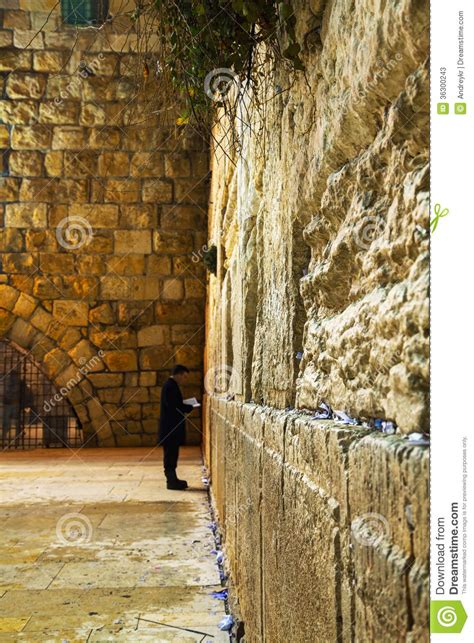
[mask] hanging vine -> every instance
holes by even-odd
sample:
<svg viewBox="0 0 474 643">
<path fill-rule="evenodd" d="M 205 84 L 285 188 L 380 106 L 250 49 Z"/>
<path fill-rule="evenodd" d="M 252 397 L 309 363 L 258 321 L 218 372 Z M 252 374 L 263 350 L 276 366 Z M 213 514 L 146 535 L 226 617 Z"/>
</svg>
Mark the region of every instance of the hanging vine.
<svg viewBox="0 0 474 643">
<path fill-rule="evenodd" d="M 143 39 L 149 40 L 151 34 L 156 36 L 156 50 L 146 56 L 143 66 L 143 74 L 146 81 L 153 74 L 157 83 L 157 91 L 180 99 L 180 109 L 175 121 L 178 126 L 191 122 L 196 126 L 208 127 L 215 113 L 215 107 L 223 107 L 227 115 L 235 115 L 236 107 L 243 94 L 254 94 L 265 75 L 263 67 L 276 58 L 286 61 L 290 70 L 304 70 L 300 54 L 300 46 L 296 41 L 295 29 L 296 21 L 291 5 L 287 2 L 276 3 L 270 0 L 154 0 L 149 3 L 139 2 L 131 17 Z M 142 51 L 148 51 L 144 45 Z"/>
</svg>

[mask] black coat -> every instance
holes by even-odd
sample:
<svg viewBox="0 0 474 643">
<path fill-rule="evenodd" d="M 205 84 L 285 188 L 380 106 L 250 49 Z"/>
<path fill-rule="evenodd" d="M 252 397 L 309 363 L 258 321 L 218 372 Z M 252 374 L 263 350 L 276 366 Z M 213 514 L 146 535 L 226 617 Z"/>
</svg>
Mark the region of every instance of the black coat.
<svg viewBox="0 0 474 643">
<path fill-rule="evenodd" d="M 182 394 L 178 384 L 171 376 L 163 385 L 161 393 L 159 432 L 159 444 L 165 442 L 180 445 L 184 444 L 185 440 L 185 413 L 190 413 L 193 409 L 192 405 L 184 404 Z"/>
</svg>

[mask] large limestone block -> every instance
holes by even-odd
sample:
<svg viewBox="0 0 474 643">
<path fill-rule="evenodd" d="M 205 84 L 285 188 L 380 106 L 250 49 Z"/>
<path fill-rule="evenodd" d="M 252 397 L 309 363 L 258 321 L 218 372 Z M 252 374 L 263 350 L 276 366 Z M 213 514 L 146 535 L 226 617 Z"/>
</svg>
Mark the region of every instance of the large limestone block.
<svg viewBox="0 0 474 643">
<path fill-rule="evenodd" d="M 6 207 L 5 224 L 7 227 L 30 228 L 44 228 L 47 224 L 47 207 L 45 203 L 32 204 L 28 203 L 23 204 L 17 203 L 19 204 L 8 204 Z"/>
</svg>

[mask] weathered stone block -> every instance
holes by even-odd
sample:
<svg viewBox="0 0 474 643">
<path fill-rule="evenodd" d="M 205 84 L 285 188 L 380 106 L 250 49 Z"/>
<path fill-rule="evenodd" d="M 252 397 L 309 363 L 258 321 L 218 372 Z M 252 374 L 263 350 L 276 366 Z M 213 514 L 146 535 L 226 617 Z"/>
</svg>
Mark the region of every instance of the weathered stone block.
<svg viewBox="0 0 474 643">
<path fill-rule="evenodd" d="M 115 314 L 113 309 L 110 304 L 106 303 L 93 308 L 89 312 L 89 320 L 95 324 L 99 323 L 104 324 L 113 324 L 115 320 Z"/>
<path fill-rule="evenodd" d="M 0 230 L 0 247 L 3 251 L 10 252 L 20 252 L 24 249 L 24 245 L 23 230 L 14 228 L 5 228 Z"/>
<path fill-rule="evenodd" d="M 154 252 L 161 254 L 180 254 L 193 251 L 193 240 L 190 233 L 163 231 L 159 230 L 154 232 L 153 242 Z"/>
<path fill-rule="evenodd" d="M 152 251 L 152 246 L 151 231 L 147 230 L 132 231 L 128 230 L 117 230 L 114 234 L 114 241 L 115 239 L 114 249 L 117 254 L 127 254 L 131 253 L 144 254 L 150 254 Z"/>
<path fill-rule="evenodd" d="M 104 364 L 102 360 L 102 353 L 95 348 L 88 340 L 82 339 L 76 346 L 68 351 L 70 357 L 71 357 L 75 364 L 84 369 L 85 373 L 100 371 L 104 369 Z"/>
<path fill-rule="evenodd" d="M 6 86 L 6 92 L 8 97 L 12 99 L 21 99 L 25 98 L 30 99 L 40 99 L 43 95 L 46 85 L 46 79 L 44 76 L 36 74 L 15 72 L 10 74 L 7 79 Z"/>
<path fill-rule="evenodd" d="M 2 51 L 2 54 L 0 58 L 0 71 L 8 71 L 6 72 L 25 70 L 27 71 L 31 69 L 32 58 L 31 57 L 31 52 L 11 49 Z"/>
<path fill-rule="evenodd" d="M 175 178 L 176 177 L 189 177 L 191 174 L 191 164 L 189 154 L 184 153 L 165 154 L 165 170 L 166 176 Z"/>
<path fill-rule="evenodd" d="M 137 341 L 135 333 L 131 330 L 127 328 L 110 328 L 106 330 L 91 329 L 89 333 L 92 342 L 97 346 L 103 348 L 112 349 L 133 348 L 137 346 Z"/>
<path fill-rule="evenodd" d="M 102 257 L 95 255 L 85 255 L 77 257 L 76 262 L 76 266 L 79 273 L 83 275 L 96 275 L 100 276 L 106 273 L 106 265 Z"/>
<path fill-rule="evenodd" d="M 29 125 L 35 122 L 37 116 L 38 110 L 37 104 L 33 101 L 29 101 L 25 100 L 21 101 L 0 100 L 0 122 L 12 125 Z"/>
<path fill-rule="evenodd" d="M 140 328 L 149 325 L 153 322 L 153 307 L 144 303 L 130 302 L 127 303 L 119 302 L 117 307 L 118 311 L 118 320 L 120 325 L 130 326 L 132 328 Z"/>
<path fill-rule="evenodd" d="M 106 202 L 129 203 L 140 201 L 140 182 L 134 179 L 107 179 L 104 195 L 104 199 Z"/>
<path fill-rule="evenodd" d="M 203 307 L 197 304 L 179 303 L 165 303 L 157 302 L 156 307 L 156 315 L 158 323 L 176 323 L 181 324 L 185 321 L 189 323 L 202 323 L 204 318 L 204 312 Z"/>
<path fill-rule="evenodd" d="M 196 206 L 163 206 L 160 221 L 161 227 L 169 230 L 184 229 L 197 230 L 202 229 L 206 216 L 205 210 Z"/>
<path fill-rule="evenodd" d="M 97 165 L 98 161 L 96 152 L 85 150 L 74 152 L 65 151 L 63 159 L 63 174 L 67 177 L 82 177 L 95 176 L 97 173 Z"/>
<path fill-rule="evenodd" d="M 201 347 L 191 346 L 180 346 L 175 348 L 175 352 L 174 356 L 176 363 L 180 363 L 185 364 L 190 368 L 200 368 L 203 363 L 203 357 Z"/>
<path fill-rule="evenodd" d="M 37 204 L 10 204 L 6 206 L 5 224 L 7 227 L 30 228 L 37 228 L 46 227 L 47 223 L 47 206 L 43 203 Z"/>
<path fill-rule="evenodd" d="M 53 274 L 73 274 L 75 271 L 74 257 L 63 253 L 46 254 L 42 253 L 40 255 L 40 268 L 44 273 Z"/>
<path fill-rule="evenodd" d="M 37 301 L 32 297 L 24 293 L 20 293 L 18 298 L 13 309 L 14 314 L 26 320 L 30 318 L 37 305 Z"/>
<path fill-rule="evenodd" d="M 176 324 L 171 327 L 171 342 L 174 344 L 185 344 L 202 346 L 204 338 L 204 330 L 200 325 Z"/>
<path fill-rule="evenodd" d="M 145 228 L 152 229 L 157 227 L 157 217 L 156 206 L 151 204 L 136 204 L 132 205 L 120 205 L 120 228 L 129 229 Z"/>
<path fill-rule="evenodd" d="M 55 101 L 44 102 L 40 105 L 39 112 L 39 123 L 58 125 L 73 125 L 78 122 L 79 114 L 79 105 L 76 103 L 71 101 L 59 99 Z"/>
<path fill-rule="evenodd" d="M 175 189 L 175 201 L 179 204 L 187 204 L 185 203 L 204 205 L 207 203 L 209 189 L 207 181 L 192 179 L 176 179 L 174 183 Z"/>
<path fill-rule="evenodd" d="M 30 151 L 24 151 L 20 152 L 16 151 L 12 151 L 8 159 L 10 175 L 15 176 L 36 177 L 41 176 L 43 169 L 43 156 L 40 152 Z"/>
<path fill-rule="evenodd" d="M 105 127 L 101 128 L 93 128 L 88 130 L 88 147 L 92 149 L 114 149 L 118 147 L 120 143 L 120 138 L 121 134 L 120 129 L 113 127 Z"/>
<path fill-rule="evenodd" d="M 0 177 L 0 200 L 6 202 L 11 201 L 17 201 L 19 197 L 19 179 L 14 178 L 10 178 Z"/>
<path fill-rule="evenodd" d="M 8 317 L 4 317 L 3 323 L 9 328 L 8 337 L 10 339 L 21 347 L 27 349 L 32 348 L 36 345 L 35 338 L 35 329 L 27 322 L 22 319 L 18 318 L 11 324 L 10 312 Z"/>
<path fill-rule="evenodd" d="M 31 24 L 30 19 L 30 13 L 26 11 L 12 10 L 4 9 L 3 25 L 5 29 L 21 29 L 26 30 L 30 29 Z"/>
<path fill-rule="evenodd" d="M 31 318 L 30 322 L 32 326 L 40 330 L 44 333 L 47 333 L 49 327 L 53 319 L 52 315 L 42 308 L 38 307 Z"/>
<path fill-rule="evenodd" d="M 140 276 L 130 278 L 130 298 L 137 300 L 155 300 L 162 296 L 162 290 L 160 282 L 156 277 Z"/>
<path fill-rule="evenodd" d="M 161 177 L 164 173 L 164 157 L 162 152 L 137 152 L 132 155 L 130 166 L 130 175 L 138 178 L 155 177 Z"/>
<path fill-rule="evenodd" d="M 185 291 L 185 295 L 186 299 L 202 299 L 205 297 L 206 289 L 206 283 L 198 279 L 184 279 Z"/>
<path fill-rule="evenodd" d="M 63 286 L 61 291 L 63 297 L 67 297 L 69 299 L 92 300 L 96 300 L 99 293 L 99 281 L 93 277 L 83 277 L 64 275 L 62 279 Z"/>
<path fill-rule="evenodd" d="M 174 278 L 170 279 L 166 279 L 163 281 L 162 296 L 162 301 L 171 300 L 180 300 L 184 298 L 184 284 L 183 280 Z"/>
<path fill-rule="evenodd" d="M 130 281 L 128 277 L 112 276 L 103 276 L 100 281 L 100 297 L 104 300 L 119 300 L 128 299 L 130 296 Z"/>
<path fill-rule="evenodd" d="M 121 387 L 123 380 L 123 374 L 117 374 L 101 373 L 99 374 L 90 374 L 89 378 L 92 384 L 97 388 Z"/>
<path fill-rule="evenodd" d="M 15 274 L 16 273 L 34 275 L 38 270 L 37 257 L 31 255 L 26 253 L 17 253 L 13 254 L 3 254 L 1 258 L 3 270 L 7 273 Z"/>
<path fill-rule="evenodd" d="M 155 325 L 142 328 L 137 333 L 138 346 L 142 347 L 149 346 L 153 346 L 161 344 L 165 344 L 169 338 L 167 330 L 169 330 L 164 326 Z"/>
<path fill-rule="evenodd" d="M 51 132 L 48 128 L 40 127 L 15 127 L 12 132 L 12 149 L 22 150 L 21 149 L 46 150 L 49 148 L 51 141 Z"/>
<path fill-rule="evenodd" d="M 104 152 L 99 156 L 98 171 L 99 176 L 110 177 L 110 176 L 121 177 L 129 177 L 129 155 L 125 152 L 113 151 L 115 152 Z"/>
<path fill-rule="evenodd" d="M 53 314 L 56 319 L 62 323 L 69 326 L 87 326 L 89 305 L 87 302 L 79 301 L 71 301 L 64 300 L 60 301 L 55 301 L 53 307 Z"/>
<path fill-rule="evenodd" d="M 52 151 L 54 152 L 49 152 L 44 155 L 44 163 L 47 176 L 54 177 L 58 177 L 62 176 L 63 170 L 63 153 L 58 151 Z"/>
<path fill-rule="evenodd" d="M 19 292 L 15 289 L 5 284 L 0 284 L 0 301 L 2 307 L 8 310 L 13 310 L 15 304 L 19 296 Z"/>
<path fill-rule="evenodd" d="M 156 382 L 156 373 L 152 372 L 144 372 L 139 374 L 139 385 L 142 386 L 151 387 L 155 386 Z"/>
<path fill-rule="evenodd" d="M 140 368 L 144 370 L 156 370 L 166 368 L 171 368 L 172 365 L 171 360 L 172 356 L 171 349 L 166 346 L 154 346 L 156 347 L 151 347 L 140 350 Z"/>
<path fill-rule="evenodd" d="M 104 360 L 108 368 L 112 371 L 137 371 L 137 356 L 135 352 L 131 350 L 126 350 L 124 351 L 107 351 L 104 356 Z"/>
<path fill-rule="evenodd" d="M 67 149 L 72 150 L 76 149 L 81 150 L 84 148 L 84 128 L 80 127 L 54 127 L 53 131 L 52 150 L 58 150 Z"/>
<path fill-rule="evenodd" d="M 63 51 L 37 51 L 33 53 L 33 69 L 38 72 L 44 72 L 51 73 L 60 72 L 66 62 L 66 58 Z"/>
<path fill-rule="evenodd" d="M 172 271 L 171 258 L 166 256 L 152 255 L 146 258 L 147 261 L 146 266 L 147 274 L 152 275 L 170 275 Z"/>
<path fill-rule="evenodd" d="M 120 255 L 111 257 L 108 263 L 108 269 L 110 273 L 124 276 L 141 275 L 145 272 L 145 256 L 141 255 Z"/>
<path fill-rule="evenodd" d="M 143 182 L 143 190 L 142 194 L 143 202 L 149 202 L 168 203 L 173 200 L 173 184 L 167 180 L 161 179 L 145 179 Z"/>
<path fill-rule="evenodd" d="M 78 216 L 87 220 L 90 226 L 94 228 L 114 228 L 117 226 L 119 213 L 118 206 L 113 204 L 98 204 L 76 203 L 69 206 L 69 214 L 72 216 Z"/>
<path fill-rule="evenodd" d="M 10 139 L 8 126 L 4 125 L 0 125 L 0 147 L 1 149 L 8 148 Z"/>
</svg>

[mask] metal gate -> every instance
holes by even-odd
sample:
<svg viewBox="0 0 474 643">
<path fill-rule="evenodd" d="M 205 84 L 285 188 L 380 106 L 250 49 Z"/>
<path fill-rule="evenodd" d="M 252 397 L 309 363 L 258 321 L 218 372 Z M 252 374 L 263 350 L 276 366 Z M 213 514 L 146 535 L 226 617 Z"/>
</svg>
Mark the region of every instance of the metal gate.
<svg viewBox="0 0 474 643">
<path fill-rule="evenodd" d="M 80 424 L 70 403 L 59 394 L 58 390 L 43 373 L 29 354 L 23 352 L 8 341 L 0 340 L 0 420 L 2 449 L 25 449 L 37 447 L 79 447 L 82 443 L 82 432 Z"/>
</svg>

